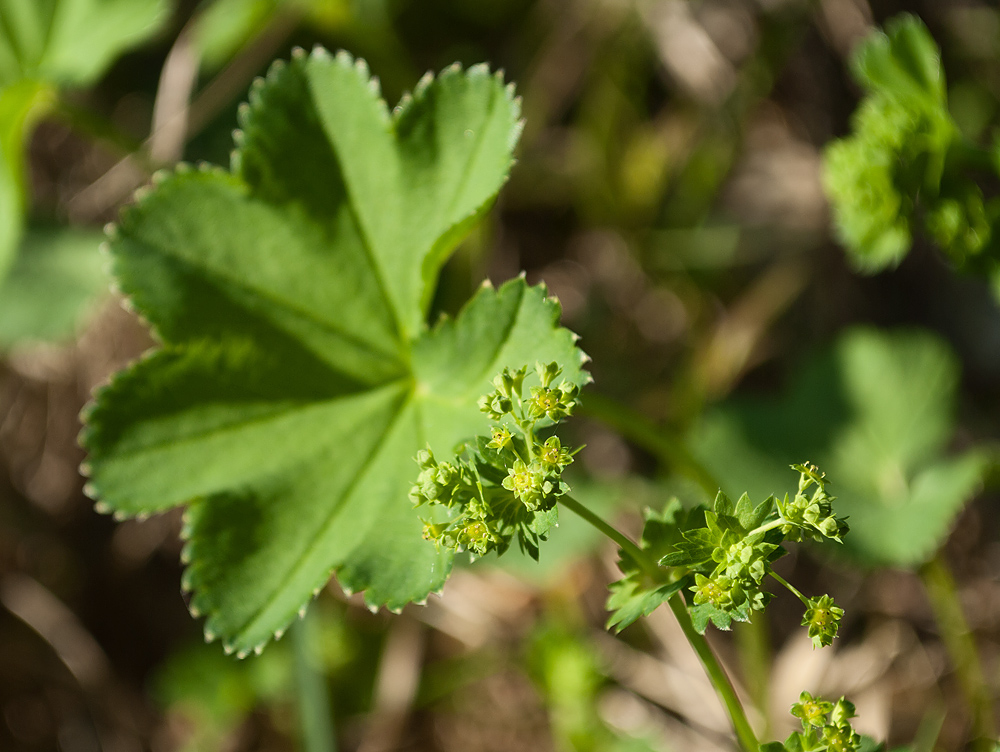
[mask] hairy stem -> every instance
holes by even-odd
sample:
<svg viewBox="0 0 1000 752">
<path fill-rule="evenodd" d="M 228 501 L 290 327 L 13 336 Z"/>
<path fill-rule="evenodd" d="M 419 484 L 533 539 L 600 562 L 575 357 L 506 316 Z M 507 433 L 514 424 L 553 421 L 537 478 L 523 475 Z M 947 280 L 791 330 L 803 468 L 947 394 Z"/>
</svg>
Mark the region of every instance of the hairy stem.
<svg viewBox="0 0 1000 752">
<path fill-rule="evenodd" d="M 331 712 L 331 703 L 324 675 L 318 668 L 310 638 L 314 624 L 314 619 L 310 613 L 305 619 L 294 625 L 291 630 L 294 654 L 294 673 L 297 693 L 299 721 L 303 752 L 336 752 L 337 747 Z"/>
<path fill-rule="evenodd" d="M 995 727 L 992 712 L 992 699 L 983 674 L 976 645 L 961 607 L 955 582 L 947 564 L 940 553 L 920 568 L 919 573 L 924 585 L 941 632 L 942 639 L 950 656 L 971 712 L 973 732 L 976 740 L 971 749 L 993 749 L 992 743 L 984 741 L 995 737 Z"/>
<path fill-rule="evenodd" d="M 679 596 L 675 595 L 669 599 L 669 603 L 686 636 L 702 663 L 714 687 L 729 715 L 741 747 L 746 752 L 758 752 L 759 744 L 749 723 L 742 705 L 728 677 L 704 637 L 695 630 L 686 607 Z M 664 571 L 647 552 L 642 550 L 626 536 L 570 496 L 561 496 L 559 502 L 589 523 L 616 543 L 636 561 L 642 568 L 655 577 Z"/>
<path fill-rule="evenodd" d="M 704 636 L 696 631 L 686 607 L 679 595 L 674 595 L 668 602 L 685 635 L 697 654 L 716 691 L 728 712 L 741 748 L 746 752 L 759 752 L 759 743 L 748 720 L 743 707 L 728 676 L 722 667 Z"/>
</svg>

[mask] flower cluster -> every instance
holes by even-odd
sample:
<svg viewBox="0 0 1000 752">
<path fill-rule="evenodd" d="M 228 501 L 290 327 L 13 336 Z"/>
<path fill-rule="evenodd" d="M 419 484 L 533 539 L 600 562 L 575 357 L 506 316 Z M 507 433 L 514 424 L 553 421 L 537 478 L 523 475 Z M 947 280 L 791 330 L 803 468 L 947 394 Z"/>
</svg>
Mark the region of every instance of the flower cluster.
<svg viewBox="0 0 1000 752">
<path fill-rule="evenodd" d="M 801 720 L 803 731 L 794 733 L 785 744 L 785 748 L 800 749 L 804 752 L 857 752 L 861 746 L 861 737 L 851 728 L 850 719 L 856 717 L 855 706 L 843 697 L 833 703 L 814 697 L 808 692 L 802 692 L 799 701 L 792 706 L 791 714 Z"/>
<path fill-rule="evenodd" d="M 440 547 L 481 556 L 489 552 L 504 553 L 516 535 L 521 548 L 537 559 L 538 544 L 557 521 L 556 499 L 570 490 L 560 476 L 573 461 L 574 451 L 567 450 L 555 435 L 541 441 L 536 430 L 567 418 L 577 403 L 580 388 L 564 379 L 554 386 L 562 371 L 557 363 L 539 364 L 534 368 L 539 384 L 530 387 L 527 396 L 524 391 L 528 368 L 505 369 L 493 379 L 494 391 L 479 399 L 479 409 L 493 421 L 489 437 L 478 437 L 460 446 L 453 461 L 439 462 L 429 448 L 416 455 L 420 473 L 409 494 L 414 506 L 426 508 L 424 537 Z"/>
<path fill-rule="evenodd" d="M 827 596 L 809 600 L 772 571 L 771 563 L 785 553 L 780 544 L 786 540 L 798 541 L 805 537 L 840 541 L 848 529 L 844 520 L 835 516 L 832 507 L 833 497 L 827 493 L 825 476 L 812 464 L 792 465 L 800 474 L 797 493 L 790 501 L 787 494 L 782 502 L 770 497 L 755 507 L 745 493 L 736 504 L 720 491 L 711 510 L 705 509 L 687 518 L 697 520 L 694 524 L 678 531 L 668 553 L 659 560 L 661 566 L 684 568 L 688 571 L 692 620 L 700 632 L 711 622 L 721 629 L 728 629 L 732 621 L 748 621 L 754 611 L 762 610 L 773 596 L 762 588 L 765 577 L 772 576 L 800 599 L 806 607 L 805 624 L 815 647 L 831 645 L 844 612 Z"/>
<path fill-rule="evenodd" d="M 813 464 L 805 463 L 791 466 L 801 474 L 796 495 L 790 502 L 787 493 L 783 501 L 777 501 L 777 508 L 782 521 L 781 529 L 787 538 L 798 541 L 803 537 L 809 537 L 820 542 L 825 538 L 842 542 L 842 537 L 850 531 L 845 519 L 836 517 L 833 512 L 832 503 L 836 497 L 830 496 L 826 490 L 826 477 Z"/>
<path fill-rule="evenodd" d="M 844 610 L 836 605 L 833 599 L 828 595 L 808 599 L 807 606 L 801 626 L 808 626 L 808 635 L 812 640 L 814 649 L 831 645 L 838 632 L 840 620 L 844 614 Z"/>
</svg>

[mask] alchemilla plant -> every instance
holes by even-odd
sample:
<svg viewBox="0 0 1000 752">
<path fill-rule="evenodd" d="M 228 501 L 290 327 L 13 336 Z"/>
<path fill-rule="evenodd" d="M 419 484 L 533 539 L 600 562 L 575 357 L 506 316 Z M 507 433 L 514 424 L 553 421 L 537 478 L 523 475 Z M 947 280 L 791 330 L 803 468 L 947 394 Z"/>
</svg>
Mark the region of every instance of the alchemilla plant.
<svg viewBox="0 0 1000 752">
<path fill-rule="evenodd" d="M 671 608 L 717 691 L 744 752 L 854 752 L 864 743 L 851 724 L 856 708 L 843 697 L 833 703 L 804 691 L 791 711 L 803 726 L 785 741 L 761 744 L 731 683 L 704 636 L 711 625 L 724 631 L 765 611 L 780 585 L 802 603 L 802 624 L 816 650 L 833 645 L 845 612 L 828 594 L 805 595 L 774 568 L 791 543 L 841 544 L 850 531 L 822 470 L 807 462 L 791 466 L 799 478 L 790 492 L 764 498 L 717 493 L 713 503 L 646 509 L 640 540 L 634 541 L 575 499 L 567 474 L 578 452 L 558 431 L 586 397 L 586 359 L 545 287 L 516 278 L 496 288 L 485 282 L 455 317 L 428 324 L 439 273 L 455 246 L 490 207 L 507 178 L 522 123 L 514 88 L 484 66 L 452 67 L 424 79 L 391 110 L 363 61 L 318 49 L 275 64 L 241 109 L 230 168 L 184 166 L 157 175 L 109 235 L 110 251 L 120 290 L 153 330 L 159 345 L 96 392 L 82 436 L 91 493 L 100 509 L 122 518 L 144 516 L 185 504 L 184 581 L 193 615 L 205 617 L 205 637 L 244 657 L 283 633 L 333 575 L 347 593 L 363 591 L 367 606 L 397 611 L 442 590 L 458 554 L 480 557 L 517 547 L 537 560 L 562 510 L 582 517 L 618 545 L 621 577 L 608 588 L 608 627 L 619 632 L 661 606 Z M 944 109 L 942 81 L 916 22 L 906 20 L 866 47 L 858 62 L 870 92 L 853 135 L 828 151 L 828 182 L 843 237 L 861 266 L 872 270 L 898 261 L 908 246 L 917 216 L 959 263 L 990 256 L 993 208 L 968 186 L 948 179 L 961 145 Z M 923 212 L 903 194 L 919 184 Z"/>
</svg>

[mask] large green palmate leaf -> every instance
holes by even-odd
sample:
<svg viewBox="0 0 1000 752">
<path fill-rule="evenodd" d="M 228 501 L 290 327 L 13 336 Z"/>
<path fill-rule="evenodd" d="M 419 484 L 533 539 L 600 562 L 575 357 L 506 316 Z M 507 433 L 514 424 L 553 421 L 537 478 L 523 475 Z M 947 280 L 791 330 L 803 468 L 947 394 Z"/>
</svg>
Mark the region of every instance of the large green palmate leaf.
<svg viewBox="0 0 1000 752">
<path fill-rule="evenodd" d="M 446 319 L 429 331 L 424 323 L 438 270 L 463 232 L 488 207 L 506 178 L 520 125 L 513 90 L 481 66 L 426 78 L 391 114 L 362 62 L 320 50 L 274 67 L 253 89 L 241 120 L 231 174 L 214 168 L 166 175 L 123 216 L 111 249 L 119 285 L 165 344 L 117 376 L 96 397 L 81 440 L 89 452 L 90 491 L 106 510 L 142 516 L 188 502 L 185 586 L 193 590 L 192 611 L 207 613 L 206 634 L 240 653 L 259 648 L 289 623 L 334 571 L 346 591 L 364 590 L 367 604 L 397 609 L 442 587 L 451 565 L 450 556 L 424 541 L 407 493 L 418 471 L 412 457 L 424 446 L 448 447 L 489 427 L 475 404 L 495 373 L 507 366 L 558 360 L 577 384 L 586 378 L 573 333 L 558 327 L 559 304 L 518 278 L 497 289 L 485 284 L 454 320 Z"/>
<path fill-rule="evenodd" d="M 709 412 L 691 437 L 692 449 L 728 488 L 746 489 L 753 496 L 787 491 L 787 466 L 793 462 L 814 461 L 829 476 L 837 514 L 847 516 L 852 531 L 844 539 L 845 548 L 863 565 L 915 566 L 929 558 L 946 537 L 956 514 L 979 488 L 986 460 L 980 452 L 944 453 L 954 429 L 952 414 L 959 377 L 958 363 L 946 344 L 929 333 L 917 331 L 883 332 L 863 328 L 848 331 L 831 348 L 806 366 L 785 395 L 776 399 L 735 399 Z"/>
</svg>

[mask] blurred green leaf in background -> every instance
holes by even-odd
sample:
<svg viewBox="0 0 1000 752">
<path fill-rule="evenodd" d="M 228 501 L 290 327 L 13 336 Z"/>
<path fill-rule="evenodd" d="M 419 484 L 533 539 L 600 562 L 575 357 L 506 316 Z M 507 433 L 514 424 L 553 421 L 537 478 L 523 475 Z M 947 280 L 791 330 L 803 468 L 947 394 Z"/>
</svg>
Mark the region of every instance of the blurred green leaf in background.
<svg viewBox="0 0 1000 752">
<path fill-rule="evenodd" d="M 945 539 L 958 512 L 980 487 L 987 460 L 980 451 L 947 452 L 955 430 L 954 414 L 960 367 L 945 342 L 924 331 L 881 332 L 861 327 L 844 333 L 829 350 L 812 358 L 791 381 L 783 396 L 770 398 L 737 397 L 708 411 L 690 438 L 693 450 L 727 488 L 747 489 L 751 495 L 765 496 L 783 489 L 783 468 L 792 462 L 814 461 L 833 477 L 837 513 L 848 517 L 852 532 L 845 540 L 845 549 L 866 566 L 916 566 L 930 558 Z"/>
</svg>

